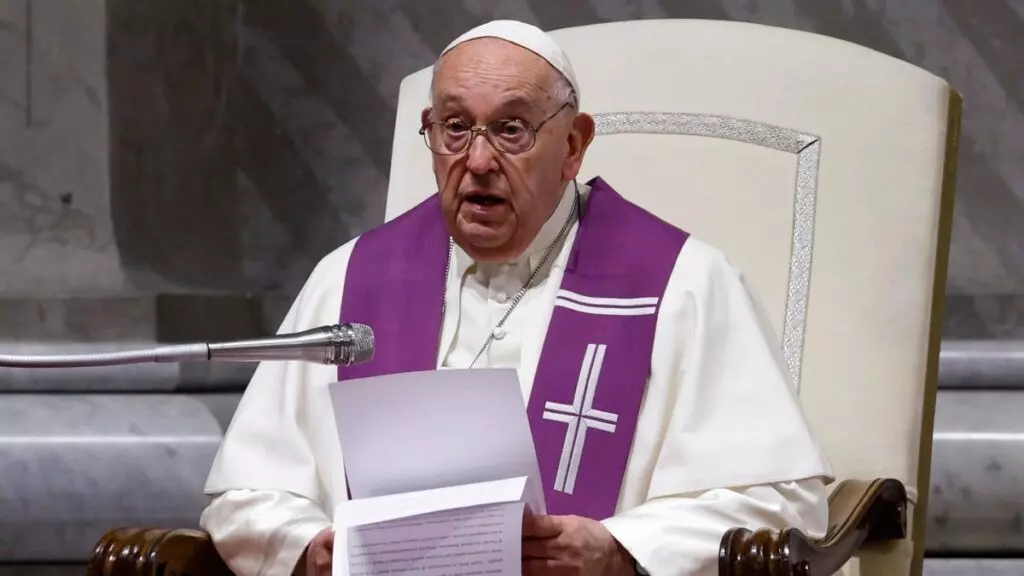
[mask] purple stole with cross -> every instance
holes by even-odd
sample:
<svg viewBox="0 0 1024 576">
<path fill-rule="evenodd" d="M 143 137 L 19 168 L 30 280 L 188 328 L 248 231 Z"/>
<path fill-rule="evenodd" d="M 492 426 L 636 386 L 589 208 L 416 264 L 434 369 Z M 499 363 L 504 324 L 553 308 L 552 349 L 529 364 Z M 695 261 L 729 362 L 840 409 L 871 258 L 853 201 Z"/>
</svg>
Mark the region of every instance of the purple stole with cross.
<svg viewBox="0 0 1024 576">
<path fill-rule="evenodd" d="M 637 418 L 649 375 L 656 320 L 662 296 L 687 234 L 626 200 L 600 178 L 594 178 L 557 295 L 527 407 L 549 514 L 571 514 L 601 520 L 614 514 L 635 431 Z M 337 370 L 340 381 L 386 374 L 437 369 L 449 236 L 441 215 L 437 194 L 402 215 L 360 237 L 354 246 L 347 269 L 341 312 L 342 321 L 368 324 L 375 330 L 376 350 L 373 361 Z"/>
</svg>

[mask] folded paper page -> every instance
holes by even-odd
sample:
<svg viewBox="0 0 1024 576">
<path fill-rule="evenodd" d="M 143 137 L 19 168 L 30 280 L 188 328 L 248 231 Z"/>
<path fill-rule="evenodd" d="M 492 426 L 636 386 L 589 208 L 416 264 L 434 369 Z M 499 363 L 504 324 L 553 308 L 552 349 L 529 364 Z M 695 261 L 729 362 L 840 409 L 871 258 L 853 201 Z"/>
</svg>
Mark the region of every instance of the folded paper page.
<svg viewBox="0 0 1024 576">
<path fill-rule="evenodd" d="M 523 477 L 529 477 L 530 501 L 537 515 L 546 512 L 536 453 L 517 372 L 511 369 L 474 369 L 413 372 L 345 381 L 329 386 L 349 491 L 353 500 Z"/>
<path fill-rule="evenodd" d="M 384 574 L 416 574 L 426 576 L 472 576 L 490 574 L 517 574 L 521 572 L 521 543 L 522 503 L 484 505 L 358 527 L 348 530 L 346 550 L 349 556 L 348 562 L 335 563 L 334 576 L 364 576 Z"/>
<path fill-rule="evenodd" d="M 458 576 L 519 573 L 521 566 L 521 545 L 522 519 L 530 507 L 527 501 L 529 478 L 520 477 L 498 481 L 347 501 L 336 507 L 333 576 L 364 576 L 372 574 L 413 574 Z"/>
</svg>

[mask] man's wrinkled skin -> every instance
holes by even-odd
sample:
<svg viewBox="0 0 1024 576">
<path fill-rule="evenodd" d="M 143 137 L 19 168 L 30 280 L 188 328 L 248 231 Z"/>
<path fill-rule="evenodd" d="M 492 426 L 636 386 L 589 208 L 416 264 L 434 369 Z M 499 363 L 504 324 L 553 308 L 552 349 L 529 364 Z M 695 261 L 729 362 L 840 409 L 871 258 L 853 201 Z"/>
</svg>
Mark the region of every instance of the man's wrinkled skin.
<svg viewBox="0 0 1024 576">
<path fill-rule="evenodd" d="M 455 241 L 475 260 L 489 262 L 513 260 L 524 251 L 555 209 L 567 184 L 576 177 L 594 133 L 594 120 L 586 114 L 576 114 L 570 106 L 543 125 L 532 150 L 512 157 L 498 152 L 482 134 L 474 138 L 468 151 L 456 156 L 433 154 L 433 165 L 445 220 Z M 422 111 L 423 124 L 455 117 L 478 127 L 503 118 L 519 118 L 534 126 L 558 110 L 563 102 L 556 101 L 552 89 L 559 77 L 558 72 L 540 57 L 518 46 L 500 39 L 482 38 L 461 44 L 445 55 L 435 77 L 432 106 Z M 500 198 L 503 202 L 483 213 L 467 200 L 476 193 Z"/>
<path fill-rule="evenodd" d="M 522 575 L 527 576 L 568 575 L 584 575 L 605 576 L 634 575 L 636 571 L 633 559 L 600 523 L 590 519 L 576 516 L 526 516 L 523 525 L 522 560 Z"/>
<path fill-rule="evenodd" d="M 556 208 L 568 183 L 577 176 L 586 150 L 594 136 L 594 120 L 586 114 L 574 114 L 574 107 L 568 107 L 547 122 L 538 133 L 535 146 L 526 153 L 510 156 L 498 152 L 482 134 L 474 138 L 468 150 L 457 156 L 434 155 L 433 163 L 444 218 L 455 241 L 476 261 L 497 262 L 514 260 L 526 249 Z M 538 56 L 518 46 L 498 39 L 481 38 L 459 45 L 444 56 L 435 78 L 432 105 L 421 113 L 423 124 L 455 117 L 477 127 L 498 119 L 519 118 L 534 126 L 558 110 L 563 102 L 556 101 L 552 89 L 559 77 L 558 72 Z M 522 574 L 531 576 L 570 575 L 618 576 L 635 574 L 633 559 L 600 522 L 576 516 L 537 516 L 524 518 L 522 548 Z M 326 576 L 330 575 L 334 533 L 328 528 L 313 539 L 296 568 L 296 576 Z M 501 202 L 484 210 L 468 201 L 473 194 L 498 197 Z"/>
</svg>

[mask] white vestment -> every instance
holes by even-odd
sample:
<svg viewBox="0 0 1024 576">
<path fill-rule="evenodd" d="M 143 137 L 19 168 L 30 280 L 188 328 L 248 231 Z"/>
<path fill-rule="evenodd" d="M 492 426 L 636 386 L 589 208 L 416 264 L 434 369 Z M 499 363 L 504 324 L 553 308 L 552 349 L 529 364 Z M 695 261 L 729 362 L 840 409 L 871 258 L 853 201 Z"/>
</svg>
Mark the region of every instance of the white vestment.
<svg viewBox="0 0 1024 576">
<path fill-rule="evenodd" d="M 827 529 L 827 488 L 832 473 L 800 410 L 798 399 L 789 382 L 774 335 L 753 304 L 738 273 L 719 252 L 691 237 L 681 250 L 666 289 L 657 320 L 650 379 L 640 412 L 615 516 L 602 523 L 651 575 L 717 575 L 718 548 L 724 532 L 733 527 L 799 528 L 812 537 L 822 537 Z M 215 497 L 200 519 L 227 563 L 239 576 L 289 575 L 310 538 L 332 524 L 331 511 L 348 495 L 327 385 L 337 380 L 335 367 L 296 363 L 260 364 L 234 416 L 208 480 L 206 492 Z M 477 265 L 458 249 L 449 275 L 438 367 L 466 368 L 571 213 L 573 185 L 521 261 L 507 265 Z M 475 367 L 517 367 L 527 402 L 562 272 L 578 226 L 575 222 L 531 287 Z M 338 322 L 347 265 L 356 238 L 325 257 L 312 273 L 279 330 L 291 332 Z M 584 204 L 589 189 L 580 185 Z"/>
</svg>

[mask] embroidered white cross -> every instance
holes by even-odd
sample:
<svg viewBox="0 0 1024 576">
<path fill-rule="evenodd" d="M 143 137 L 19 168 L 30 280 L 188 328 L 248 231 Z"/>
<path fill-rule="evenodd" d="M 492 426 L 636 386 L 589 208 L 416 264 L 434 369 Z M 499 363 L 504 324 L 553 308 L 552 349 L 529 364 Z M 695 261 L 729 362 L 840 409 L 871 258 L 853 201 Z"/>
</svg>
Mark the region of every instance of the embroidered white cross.
<svg viewBox="0 0 1024 576">
<path fill-rule="evenodd" d="M 593 409 L 592 405 L 600 374 L 607 345 L 588 344 L 581 367 L 572 405 L 550 402 L 545 403 L 544 419 L 568 423 L 554 486 L 554 490 L 572 495 L 584 446 L 587 430 L 591 428 L 611 433 L 615 433 L 617 414 Z"/>
</svg>

